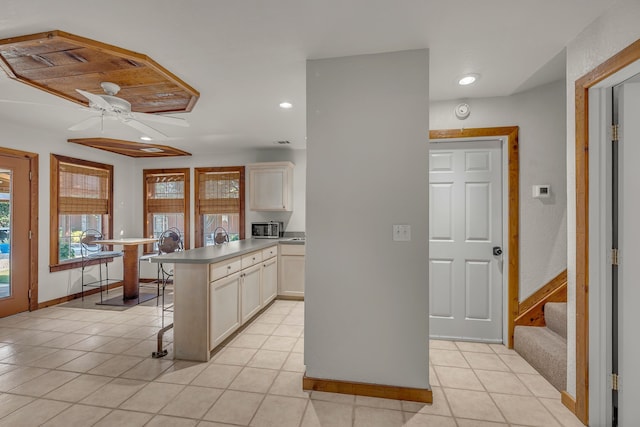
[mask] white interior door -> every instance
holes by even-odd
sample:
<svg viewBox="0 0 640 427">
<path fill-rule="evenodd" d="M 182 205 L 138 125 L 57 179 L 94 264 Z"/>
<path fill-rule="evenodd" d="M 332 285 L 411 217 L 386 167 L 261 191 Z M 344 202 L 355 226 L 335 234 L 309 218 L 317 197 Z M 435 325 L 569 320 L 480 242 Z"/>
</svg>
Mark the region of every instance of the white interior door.
<svg viewBox="0 0 640 427">
<path fill-rule="evenodd" d="M 640 300 L 640 262 L 640 247 L 637 242 L 640 237 L 640 197 L 638 197 L 638 185 L 640 181 L 640 169 L 637 164 L 640 160 L 640 83 L 626 83 L 620 90 L 618 115 L 620 128 L 619 137 L 619 160 L 618 237 L 620 260 L 618 271 L 618 372 L 620 380 L 618 396 L 618 417 L 619 425 L 624 427 L 638 425 L 640 418 L 640 365 L 637 360 L 640 353 L 640 342 L 638 338 L 637 321 L 638 304 Z"/>
<path fill-rule="evenodd" d="M 502 247 L 502 154 L 500 141 L 474 141 L 470 142 L 445 142 L 431 143 L 429 166 L 430 170 L 429 190 L 430 194 L 430 337 L 437 338 L 471 340 L 493 342 L 502 342 L 502 282 L 502 256 L 493 254 L 493 247 Z"/>
</svg>

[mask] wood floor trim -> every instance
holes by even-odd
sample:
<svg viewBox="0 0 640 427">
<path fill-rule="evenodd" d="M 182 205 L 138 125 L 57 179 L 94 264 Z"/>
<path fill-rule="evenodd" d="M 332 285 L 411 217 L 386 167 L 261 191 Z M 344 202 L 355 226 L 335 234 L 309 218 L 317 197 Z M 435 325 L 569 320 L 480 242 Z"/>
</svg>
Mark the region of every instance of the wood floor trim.
<svg viewBox="0 0 640 427">
<path fill-rule="evenodd" d="M 566 285 L 567 281 L 567 271 L 566 269 L 555 277 L 519 304 L 519 313 L 521 314 L 525 312 L 535 305 L 539 304 L 539 302 L 544 300 L 548 295 L 554 292 L 563 285 Z"/>
<path fill-rule="evenodd" d="M 567 407 L 571 412 L 575 414 L 576 412 L 576 402 L 574 398 L 565 391 L 561 391 L 561 401 L 565 407 Z"/>
<path fill-rule="evenodd" d="M 627 66 L 640 59 L 640 40 L 637 40 L 580 78 L 575 83 L 575 157 L 576 219 L 576 257 L 575 261 L 576 277 L 576 380 L 575 414 L 584 424 L 588 426 L 589 396 L 589 275 L 588 269 L 589 259 L 589 166 L 589 124 L 588 120 L 589 108 L 589 89 Z"/>
<path fill-rule="evenodd" d="M 519 142 L 518 138 L 519 130 L 518 126 L 511 126 L 507 127 L 477 128 L 463 129 L 431 130 L 428 137 L 432 140 L 471 138 L 494 137 L 507 137 L 508 175 L 508 228 L 507 245 L 509 260 L 508 270 L 507 321 L 508 326 L 507 343 L 508 348 L 513 348 L 513 336 L 515 325 L 515 320 L 519 313 L 519 270 L 520 262 L 519 229 L 520 225 L 519 196 Z"/>
<path fill-rule="evenodd" d="M 41 309 L 52 306 L 71 301 L 82 297 L 82 293 L 75 293 L 69 295 L 42 302 L 37 304 L 37 309 Z M 84 295 L 87 296 L 95 294 L 101 291 L 99 288 L 95 288 L 84 291 Z M 123 281 L 119 281 L 108 285 L 109 290 L 124 286 L 123 285 Z"/>
<path fill-rule="evenodd" d="M 514 323 L 518 326 L 546 326 L 544 314 L 544 305 L 549 302 L 567 302 L 567 284 L 566 280 L 550 292 L 546 294 L 533 305 L 522 311 L 516 319 Z"/>
<path fill-rule="evenodd" d="M 433 395 L 431 389 L 424 389 L 374 384 L 325 379 L 312 378 L 304 375 L 302 385 L 304 390 L 308 390 L 364 396 L 381 398 L 429 403 L 433 403 Z"/>
</svg>

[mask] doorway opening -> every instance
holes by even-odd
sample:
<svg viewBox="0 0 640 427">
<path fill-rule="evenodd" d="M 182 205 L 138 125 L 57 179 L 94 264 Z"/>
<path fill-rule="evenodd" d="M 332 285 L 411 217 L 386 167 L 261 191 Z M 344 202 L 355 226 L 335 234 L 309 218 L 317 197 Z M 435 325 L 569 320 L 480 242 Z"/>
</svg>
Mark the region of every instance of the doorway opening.
<svg viewBox="0 0 640 427">
<path fill-rule="evenodd" d="M 457 141 L 443 140 L 430 142 L 429 157 L 429 212 L 430 335 L 432 339 L 460 340 L 493 343 L 507 342 L 503 322 L 503 295 L 506 289 L 503 272 L 504 259 L 508 259 L 508 252 L 502 250 L 508 207 L 506 203 L 507 184 L 503 178 L 506 174 L 507 164 L 503 151 L 506 137 Z"/>
<path fill-rule="evenodd" d="M 505 179 L 507 184 L 507 192 L 505 196 L 507 200 L 506 234 L 502 239 L 507 243 L 503 249 L 506 255 L 504 261 L 506 267 L 507 285 L 503 305 L 506 309 L 503 313 L 505 324 L 503 335 L 504 342 L 509 348 L 513 348 L 513 334 L 515 326 L 515 320 L 519 311 L 519 167 L 518 126 L 510 127 L 479 128 L 467 129 L 433 130 L 429 132 L 430 141 L 450 140 L 468 140 L 505 138 L 507 167 Z"/>
<path fill-rule="evenodd" d="M 604 62 L 576 81 L 575 104 L 576 133 L 575 160 L 576 215 L 575 222 L 576 231 L 575 312 L 575 384 L 575 401 L 562 400 L 584 424 L 612 425 L 611 375 L 610 354 L 612 344 L 611 337 L 607 332 L 611 326 L 611 308 L 607 307 L 607 293 L 604 287 L 608 279 L 606 266 L 610 264 L 610 248 L 607 233 L 607 198 L 611 196 L 610 192 L 605 188 L 611 164 L 605 163 L 612 158 L 607 156 L 602 143 L 607 139 L 611 129 L 607 107 L 611 107 L 611 98 L 607 99 L 607 93 L 614 86 L 639 73 L 638 62 L 640 58 L 640 39 Z"/>
</svg>

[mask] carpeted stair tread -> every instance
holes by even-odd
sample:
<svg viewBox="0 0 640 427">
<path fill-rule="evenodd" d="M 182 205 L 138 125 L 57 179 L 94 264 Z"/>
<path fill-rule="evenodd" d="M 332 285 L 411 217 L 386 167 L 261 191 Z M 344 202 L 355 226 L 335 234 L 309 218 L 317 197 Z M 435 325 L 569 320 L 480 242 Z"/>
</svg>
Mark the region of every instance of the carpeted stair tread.
<svg viewBox="0 0 640 427">
<path fill-rule="evenodd" d="M 533 367 L 557 389 L 560 391 L 566 390 L 566 382 L 567 348 L 566 339 L 546 327 L 524 326 L 516 326 L 514 333 L 514 349 Z"/>
<path fill-rule="evenodd" d="M 546 326 L 551 330 L 562 337 L 566 340 L 567 336 L 567 302 L 549 302 L 544 305 L 544 315 Z"/>
</svg>

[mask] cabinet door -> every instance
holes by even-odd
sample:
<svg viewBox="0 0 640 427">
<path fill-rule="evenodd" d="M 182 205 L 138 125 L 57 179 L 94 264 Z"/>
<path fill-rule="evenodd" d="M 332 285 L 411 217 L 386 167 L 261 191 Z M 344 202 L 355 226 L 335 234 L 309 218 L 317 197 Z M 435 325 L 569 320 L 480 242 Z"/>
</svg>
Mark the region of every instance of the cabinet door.
<svg viewBox="0 0 640 427">
<path fill-rule="evenodd" d="M 305 264 L 305 256 L 292 256 L 286 255 L 281 257 L 279 289 L 278 294 L 283 296 L 304 297 Z"/>
<path fill-rule="evenodd" d="M 277 258 L 273 257 L 263 263 L 262 282 L 262 304 L 263 306 L 267 304 L 275 298 L 277 294 L 277 282 L 278 278 L 277 263 Z"/>
<path fill-rule="evenodd" d="M 240 273 L 236 273 L 224 278 L 210 283 L 210 337 L 209 344 L 211 349 L 218 345 L 240 326 L 240 308 L 239 293 L 241 280 Z"/>
<path fill-rule="evenodd" d="M 241 271 L 242 278 L 241 283 L 241 323 L 244 323 L 260 310 L 262 306 L 261 301 L 261 281 L 262 263 L 247 269 Z"/>
<path fill-rule="evenodd" d="M 250 209 L 264 211 L 291 211 L 291 206 L 290 194 L 291 192 L 291 168 L 278 166 L 270 168 L 260 168 L 250 169 Z"/>
</svg>

